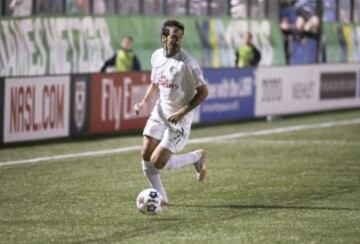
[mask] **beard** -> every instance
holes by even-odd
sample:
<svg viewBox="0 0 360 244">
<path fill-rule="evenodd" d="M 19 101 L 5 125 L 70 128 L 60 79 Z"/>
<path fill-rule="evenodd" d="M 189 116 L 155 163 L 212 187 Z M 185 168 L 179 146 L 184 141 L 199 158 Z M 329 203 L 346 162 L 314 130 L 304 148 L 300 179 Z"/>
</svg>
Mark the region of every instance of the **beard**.
<svg viewBox="0 0 360 244">
<path fill-rule="evenodd" d="M 179 44 L 175 43 L 173 44 L 167 45 L 165 46 L 166 54 L 167 57 L 171 57 L 173 56 L 180 50 L 181 46 Z"/>
</svg>

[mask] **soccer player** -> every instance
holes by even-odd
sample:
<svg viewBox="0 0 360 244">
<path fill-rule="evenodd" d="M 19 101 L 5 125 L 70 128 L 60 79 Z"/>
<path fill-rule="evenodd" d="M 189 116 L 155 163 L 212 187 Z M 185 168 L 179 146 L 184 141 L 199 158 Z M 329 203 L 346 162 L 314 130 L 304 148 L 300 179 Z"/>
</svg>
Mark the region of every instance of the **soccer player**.
<svg viewBox="0 0 360 244">
<path fill-rule="evenodd" d="M 198 150 L 184 154 L 174 154 L 183 150 L 190 133 L 193 114 L 193 109 L 199 105 L 208 95 L 208 90 L 199 65 L 181 46 L 181 42 L 184 34 L 184 25 L 176 20 L 168 20 L 164 22 L 161 31 L 161 40 L 163 47 L 157 50 L 152 54 L 151 61 L 152 68 L 151 79 L 151 83 L 146 92 L 141 102 L 134 105 L 134 111 L 137 115 L 154 96 L 158 96 L 158 99 L 144 129 L 143 134 L 142 165 L 144 173 L 152 187 L 159 191 L 163 198 L 164 204 L 168 203 L 167 195 L 160 178 L 159 173 L 159 169 L 174 170 L 189 165 L 194 165 L 197 175 L 197 180 L 202 181 L 207 175 L 207 154 L 205 150 Z"/>
</svg>

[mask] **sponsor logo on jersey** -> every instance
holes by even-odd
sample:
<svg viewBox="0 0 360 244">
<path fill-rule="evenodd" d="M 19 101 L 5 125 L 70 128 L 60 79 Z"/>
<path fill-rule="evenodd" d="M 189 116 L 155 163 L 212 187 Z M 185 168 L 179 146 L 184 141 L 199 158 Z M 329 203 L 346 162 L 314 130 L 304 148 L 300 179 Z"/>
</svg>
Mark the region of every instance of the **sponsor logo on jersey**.
<svg viewBox="0 0 360 244">
<path fill-rule="evenodd" d="M 180 86 L 175 83 L 170 82 L 164 75 L 161 75 L 159 81 L 159 85 L 166 88 L 175 90 L 179 88 L 179 87 Z"/>
</svg>

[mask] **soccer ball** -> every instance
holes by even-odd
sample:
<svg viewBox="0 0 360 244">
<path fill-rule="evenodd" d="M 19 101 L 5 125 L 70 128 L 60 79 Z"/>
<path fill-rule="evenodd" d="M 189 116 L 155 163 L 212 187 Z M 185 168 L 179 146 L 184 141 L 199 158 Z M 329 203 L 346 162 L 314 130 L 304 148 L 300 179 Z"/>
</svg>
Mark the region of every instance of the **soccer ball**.
<svg viewBox="0 0 360 244">
<path fill-rule="evenodd" d="M 136 201 L 137 209 L 141 212 L 145 214 L 152 215 L 159 213 L 162 209 L 161 202 L 162 204 L 162 197 L 160 193 L 155 189 L 151 188 L 144 190 L 138 194 Z"/>
</svg>

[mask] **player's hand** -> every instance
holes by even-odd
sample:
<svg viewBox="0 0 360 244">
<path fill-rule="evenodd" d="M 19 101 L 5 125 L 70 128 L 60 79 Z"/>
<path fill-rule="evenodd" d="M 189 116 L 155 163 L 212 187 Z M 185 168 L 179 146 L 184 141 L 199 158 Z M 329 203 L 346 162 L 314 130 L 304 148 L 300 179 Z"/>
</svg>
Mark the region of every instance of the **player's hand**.
<svg viewBox="0 0 360 244">
<path fill-rule="evenodd" d="M 185 115 L 182 111 L 179 111 L 175 113 L 168 117 L 168 121 L 171 123 L 176 124 L 180 121 L 182 120 Z"/>
<path fill-rule="evenodd" d="M 142 111 L 144 107 L 144 104 L 145 103 L 141 102 L 134 105 L 134 111 L 135 115 L 139 115 L 140 111 Z"/>
</svg>

